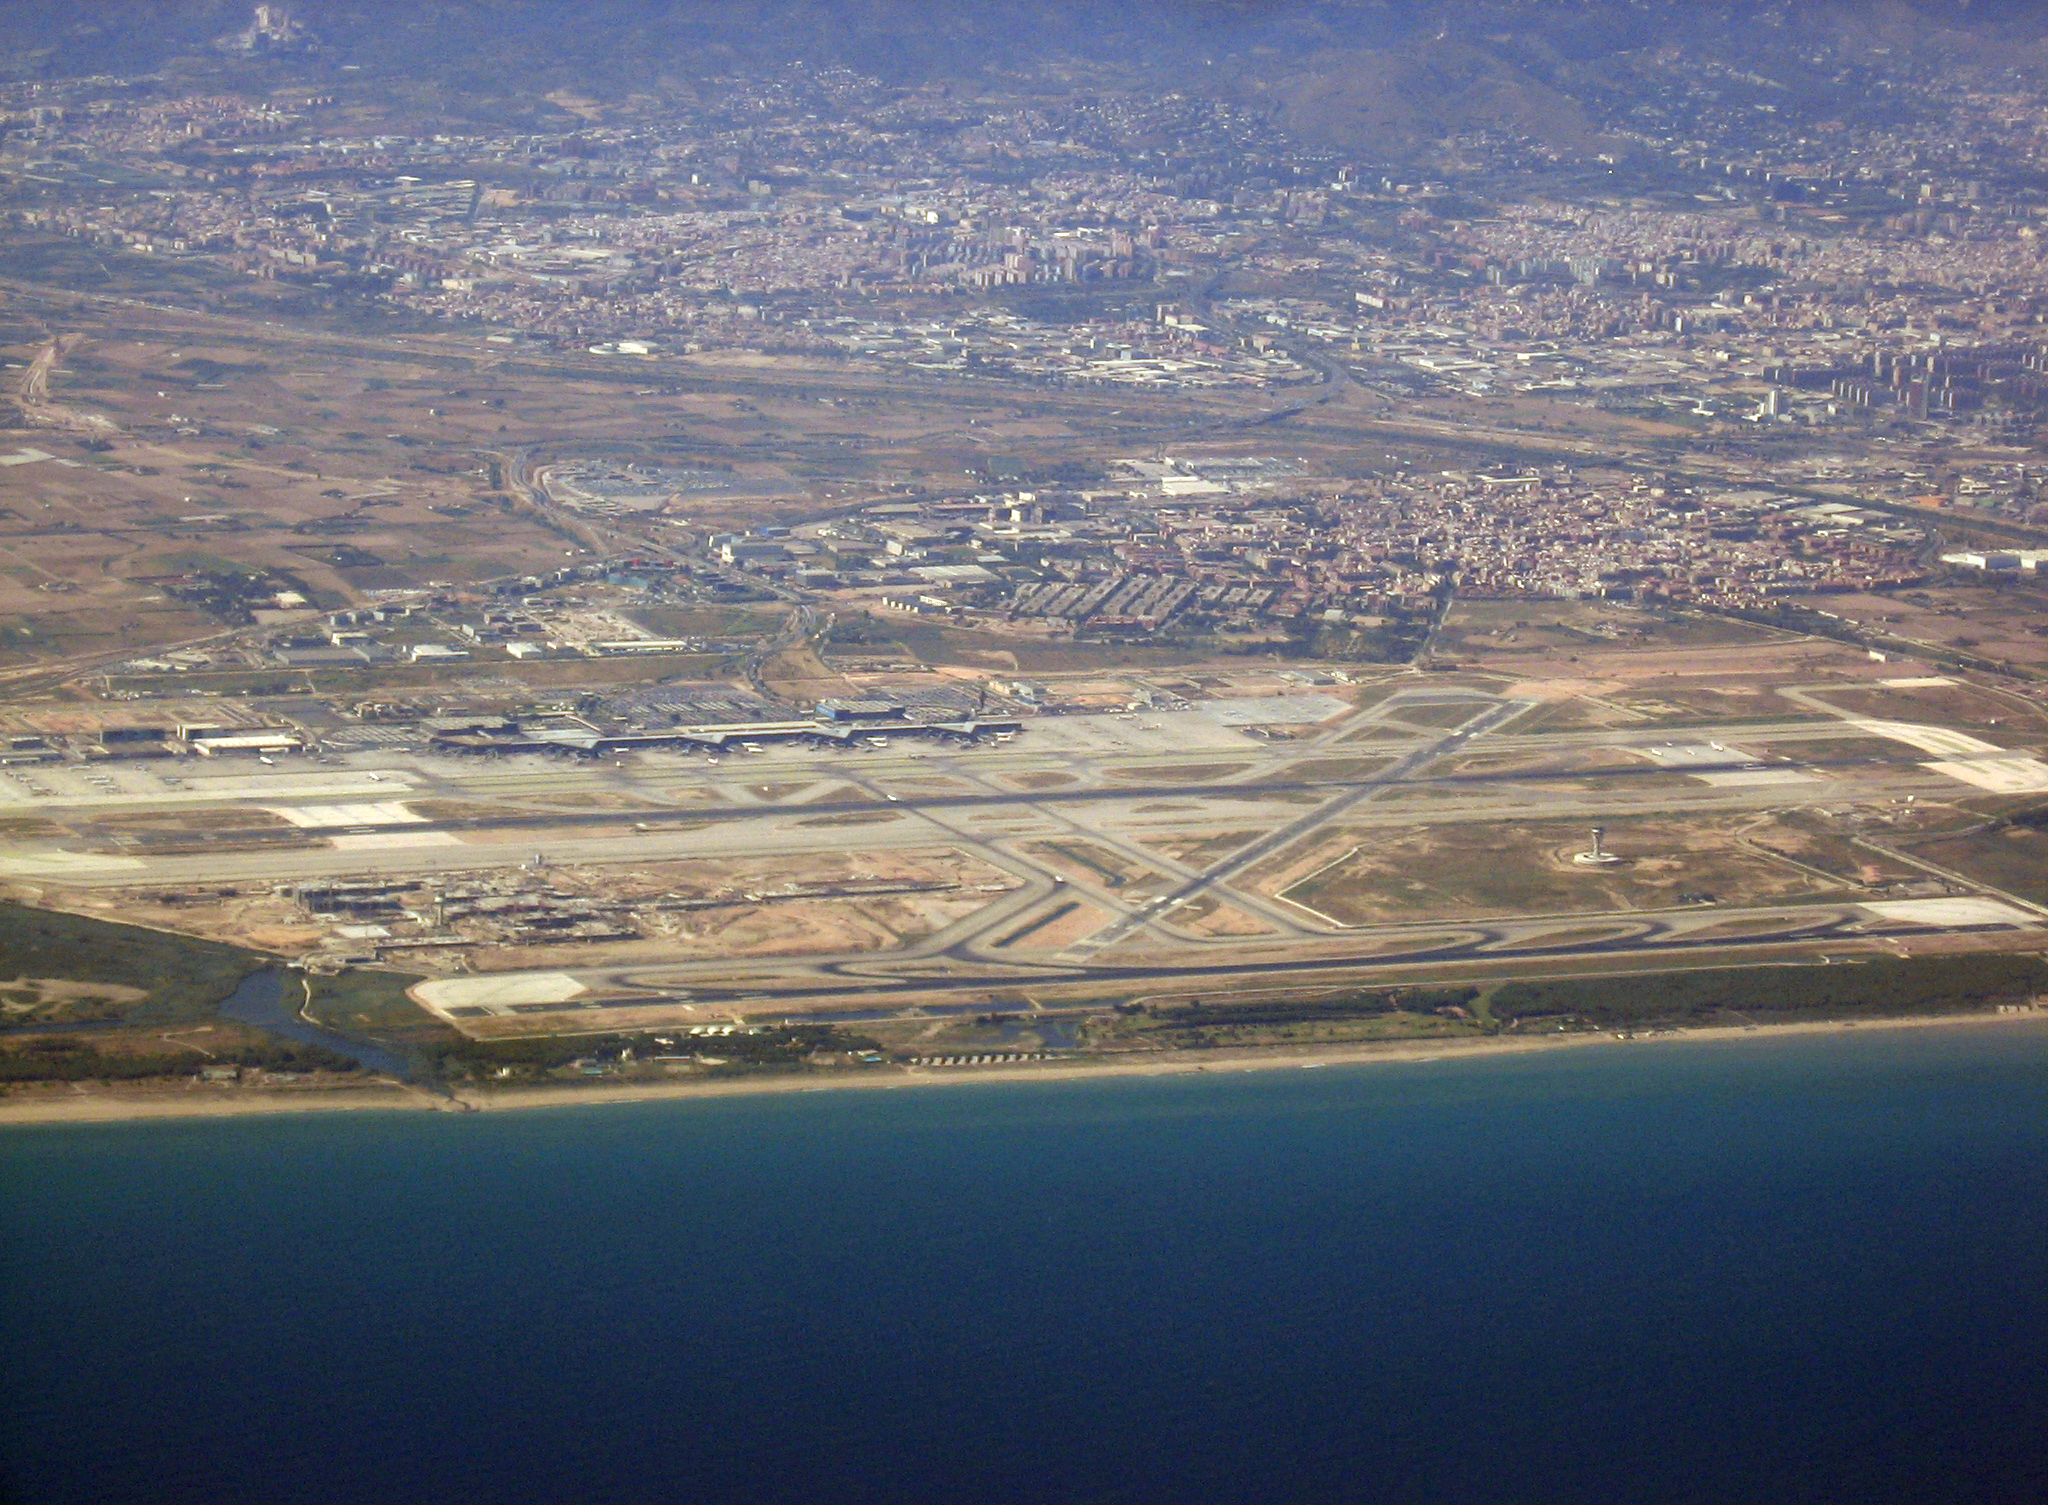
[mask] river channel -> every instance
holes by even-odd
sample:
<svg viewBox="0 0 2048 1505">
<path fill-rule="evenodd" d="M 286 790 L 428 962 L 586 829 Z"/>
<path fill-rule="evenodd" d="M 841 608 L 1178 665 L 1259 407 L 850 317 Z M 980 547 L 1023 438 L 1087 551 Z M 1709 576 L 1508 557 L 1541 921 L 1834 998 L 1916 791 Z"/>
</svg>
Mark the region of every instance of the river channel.
<svg viewBox="0 0 2048 1505">
<path fill-rule="evenodd" d="M 414 1077 L 414 1063 L 387 1049 L 351 1038 L 312 1023 L 300 1015 L 297 1008 L 304 998 L 304 985 L 299 976 L 276 968 L 251 973 L 219 1007 L 222 1016 L 303 1044 L 316 1045 L 356 1058 L 366 1070 L 409 1081 Z"/>
</svg>

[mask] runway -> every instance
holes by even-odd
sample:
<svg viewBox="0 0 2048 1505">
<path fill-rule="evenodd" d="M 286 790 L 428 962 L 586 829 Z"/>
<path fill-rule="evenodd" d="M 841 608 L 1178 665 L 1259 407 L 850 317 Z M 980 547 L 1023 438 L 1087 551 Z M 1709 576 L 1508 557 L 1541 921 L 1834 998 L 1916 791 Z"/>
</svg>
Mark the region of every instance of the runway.
<svg viewBox="0 0 2048 1505">
<path fill-rule="evenodd" d="M 1349 946 L 1308 945 L 1282 956 L 1172 962 L 989 965 L 966 940 L 919 954 L 944 958 L 950 965 L 923 975 L 905 965 L 915 958 L 836 957 L 763 966 L 745 988 L 720 984 L 731 963 L 604 968 L 553 973 L 576 983 L 577 995 L 555 1001 L 501 1000 L 510 977 L 502 974 L 448 980 L 433 984 L 434 1008 L 454 1021 L 492 1015 L 651 1008 L 671 1003 L 734 1018 L 915 1017 L 918 998 L 973 990 L 1209 982 L 1314 975 L 1373 977 L 1424 964 L 1587 959 L 1626 954 L 1729 952 L 1794 944 L 2014 931 L 2038 927 L 2041 917 L 2004 902 L 1979 899 L 1966 910 L 1941 910 L 1942 900 L 1772 908 L 1549 916 L 1475 923 L 1377 928 L 1352 934 Z M 879 1013 L 862 1009 L 863 996 L 887 996 L 893 1004 Z"/>
</svg>

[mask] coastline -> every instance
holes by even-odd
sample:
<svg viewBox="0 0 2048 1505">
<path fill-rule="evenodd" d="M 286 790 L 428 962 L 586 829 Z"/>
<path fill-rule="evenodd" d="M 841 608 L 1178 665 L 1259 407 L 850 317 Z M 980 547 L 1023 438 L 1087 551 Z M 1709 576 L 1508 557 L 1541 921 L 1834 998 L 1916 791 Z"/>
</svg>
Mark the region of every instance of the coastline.
<svg viewBox="0 0 2048 1505">
<path fill-rule="evenodd" d="M 374 1085 L 238 1094 L 103 1091 L 32 1099 L 0 1098 L 0 1129 L 15 1126 L 104 1123 L 345 1111 L 447 1111 L 444 1105 L 428 1094 L 387 1081 Z"/>
<path fill-rule="evenodd" d="M 1186 1051 L 1053 1064 L 959 1069 L 913 1069 L 814 1076 L 797 1074 L 710 1080 L 514 1088 L 499 1092 L 454 1093 L 452 1099 L 392 1083 L 373 1086 L 228 1095 L 100 1092 L 32 1100 L 0 1099 L 0 1127 L 56 1125 L 342 1111 L 486 1112 L 736 1097 L 778 1093 L 1068 1082 L 1115 1077 L 1181 1076 L 1372 1064 L 1410 1064 L 1622 1044 L 1652 1047 L 1661 1042 L 1716 1042 L 1748 1038 L 1777 1039 L 1857 1031 L 1887 1031 L 1952 1026 L 2048 1024 L 2048 1013 L 1975 1013 L 1671 1029 L 1621 1036 L 1608 1032 L 1261 1049 Z"/>
</svg>

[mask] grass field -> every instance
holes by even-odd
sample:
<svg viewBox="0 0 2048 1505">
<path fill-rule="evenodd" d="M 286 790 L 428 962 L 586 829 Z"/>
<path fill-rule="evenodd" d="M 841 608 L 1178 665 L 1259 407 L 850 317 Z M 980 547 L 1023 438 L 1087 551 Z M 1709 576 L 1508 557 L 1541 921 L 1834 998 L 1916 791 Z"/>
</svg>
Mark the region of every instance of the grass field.
<svg viewBox="0 0 2048 1505">
<path fill-rule="evenodd" d="M 311 998 L 306 1011 L 316 1022 L 339 1033 L 364 1036 L 401 1044 L 417 1039 L 453 1038 L 451 1030 L 409 998 L 405 990 L 422 979 L 414 974 L 354 970 L 334 975 L 310 977 Z"/>
<path fill-rule="evenodd" d="M 1047 772 L 1018 772 L 999 775 L 1002 780 L 1022 790 L 1033 791 L 1068 786 L 1078 782 L 1078 776 L 1069 773 Z"/>
<path fill-rule="evenodd" d="M 1472 823 L 1366 833 L 1357 847 L 1284 857 L 1270 869 L 1287 899 L 1344 924 L 1494 915 L 1602 912 L 1668 907 L 1700 896 L 1724 903 L 1752 903 L 1833 891 L 1838 886 L 1739 842 L 1736 820 L 1622 819 L 1607 823 L 1606 847 L 1630 859 L 1625 867 L 1576 867 L 1569 858 L 1589 843 L 1585 826 L 1567 822 Z M 1301 872 L 1318 855 L 1322 864 Z"/>
<path fill-rule="evenodd" d="M 1707 616 L 1654 613 L 1612 603 L 1517 601 L 1460 601 L 1448 614 L 1440 640 L 1443 651 L 1457 654 L 1539 653 L 1625 646 L 1646 648 L 1721 647 L 1766 641 L 1773 635 L 1769 629 L 1738 621 Z"/>
<path fill-rule="evenodd" d="M 1442 703 L 1397 703 L 1384 709 L 1386 722 L 1396 722 L 1415 727 L 1446 730 L 1453 729 L 1473 719 L 1488 707 L 1486 702 L 1474 700 Z"/>
<path fill-rule="evenodd" d="M 1389 760 L 1382 758 L 1338 757 L 1306 760 L 1288 767 L 1284 776 L 1291 779 L 1304 779 L 1353 780 L 1366 778 L 1389 767 Z"/>
<path fill-rule="evenodd" d="M 1986 731 L 2003 730 L 2017 743 L 2048 736 L 2048 717 L 2038 710 L 2017 706 L 2004 698 L 1964 684 L 1904 688 L 1848 686 L 1830 687 L 1818 692 L 1817 698 L 1850 714 L 1889 720 L 1927 723 L 1967 730 L 1981 737 Z M 1992 737 L 1986 739 L 2012 745 L 2006 738 Z"/>
<path fill-rule="evenodd" d="M 1670 1024 L 1739 1024 L 1976 1011 L 2002 1001 L 2023 999 L 2048 989 L 2048 964 L 2037 956 L 1983 955 L 1946 957 L 1874 958 L 1846 966 L 1757 966 L 1656 974 L 1652 977 L 1587 978 L 1506 984 L 1492 991 L 1488 1003 L 1498 1019 L 1566 1018 L 1600 1027 Z"/>
<path fill-rule="evenodd" d="M 2048 903 L 2048 832 L 2015 824 L 1939 841 L 1913 843 L 1909 850 L 1936 863 L 2035 902 Z"/>
<path fill-rule="evenodd" d="M 1522 718 L 1515 726 L 1516 733 L 1558 732 L 1626 727 L 1639 719 L 1628 713 L 1579 697 L 1570 697 L 1544 705 Z"/>
<path fill-rule="evenodd" d="M 89 1021 L 159 1026 L 209 1019 L 217 1005 L 248 975 L 266 964 L 261 956 L 235 947 L 11 903 L 0 903 L 0 1015 L 12 1026 Z M 44 981 L 73 987 L 36 986 Z M 106 985 L 96 994 L 88 985 Z"/>
<path fill-rule="evenodd" d="M 1806 762 L 1834 762 L 1880 760 L 1896 760 L 1907 751 L 1902 745 L 1887 739 L 1852 736 L 1764 741 L 1745 739 L 1742 745 L 1745 749 Z"/>
<path fill-rule="evenodd" d="M 1666 689 L 1660 686 L 1654 696 L 1616 696 L 1616 702 L 1650 721 L 1671 724 L 1710 722 L 1811 721 L 1821 719 L 1820 714 L 1786 699 L 1762 687 L 1691 687 Z"/>
<path fill-rule="evenodd" d="M 1792 810 L 1775 814 L 1767 824 L 1753 827 L 1746 833 L 1751 841 L 1810 867 L 1838 875 L 1848 882 L 1873 885 L 1925 876 L 1921 870 L 1854 842 L 1852 834 L 1826 817 L 1808 810 Z"/>
</svg>

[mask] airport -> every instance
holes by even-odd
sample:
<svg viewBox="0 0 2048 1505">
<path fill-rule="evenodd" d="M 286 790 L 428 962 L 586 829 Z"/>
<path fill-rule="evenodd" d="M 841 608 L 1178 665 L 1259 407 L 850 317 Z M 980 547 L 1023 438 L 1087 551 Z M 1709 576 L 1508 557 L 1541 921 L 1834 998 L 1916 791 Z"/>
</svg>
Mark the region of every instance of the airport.
<svg viewBox="0 0 2048 1505">
<path fill-rule="evenodd" d="M 945 1046 L 945 1021 L 1009 1011 L 1051 1029 L 1137 995 L 1178 999 L 1248 989 L 1316 990 L 1629 970 L 2041 947 L 2048 911 L 2026 896 L 1906 849 L 1899 839 L 1957 818 L 1953 802 L 1987 792 L 2048 793 L 2048 768 L 2012 737 L 1856 712 L 1873 697 L 1953 696 L 1969 686 L 1837 667 L 1830 675 L 1771 686 L 1768 716 L 1560 728 L 1555 686 L 1406 671 L 1329 688 L 1240 676 L 1218 687 L 1268 691 L 1063 714 L 914 721 L 897 712 L 677 726 L 615 737 L 542 719 L 437 717 L 408 736 L 350 750 L 345 728 L 289 752 L 253 732 L 210 754 L 35 763 L 3 770 L 0 815 L 12 833 L 0 876 L 189 930 L 276 946 L 313 971 L 369 967 L 410 973 L 417 1003 L 474 1039 L 736 1023 L 841 1022 Z"/>
</svg>

